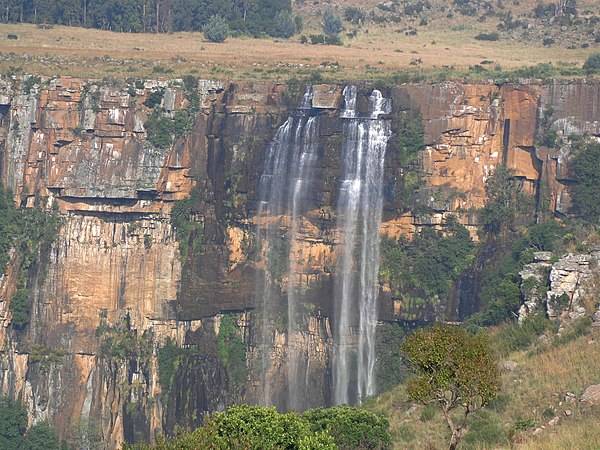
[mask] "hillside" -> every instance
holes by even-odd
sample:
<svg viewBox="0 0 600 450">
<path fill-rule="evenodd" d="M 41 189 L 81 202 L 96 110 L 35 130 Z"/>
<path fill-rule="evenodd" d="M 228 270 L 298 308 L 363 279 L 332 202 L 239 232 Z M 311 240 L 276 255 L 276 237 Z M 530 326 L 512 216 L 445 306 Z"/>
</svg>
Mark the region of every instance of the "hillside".
<svg viewBox="0 0 600 450">
<path fill-rule="evenodd" d="M 596 425 L 600 417 L 600 406 L 578 401 L 588 385 L 598 384 L 600 348 L 600 329 L 585 321 L 561 327 L 561 332 L 557 335 L 557 324 L 548 325 L 538 320 L 538 325 L 525 332 L 515 329 L 515 325 L 501 327 L 492 331 L 492 341 L 496 342 L 502 374 L 502 391 L 495 402 L 472 416 L 462 447 L 468 449 L 508 448 L 557 450 L 562 449 L 597 449 L 600 444 L 600 431 Z M 389 418 L 395 449 L 444 449 L 449 435 L 445 421 L 435 406 L 416 405 L 407 398 L 402 385 L 395 389 L 368 402 L 366 408 Z M 506 352 L 506 344 L 520 348 Z"/>
<path fill-rule="evenodd" d="M 539 76 L 586 75 L 578 70 L 589 55 L 600 47 L 599 19 L 600 7 L 595 1 L 578 2 L 577 16 L 565 14 L 556 19 L 547 7 L 536 12 L 536 2 L 455 2 L 451 4 L 436 1 L 340 2 L 323 3 L 309 0 L 294 3 L 294 13 L 301 17 L 304 25 L 300 32 L 288 39 L 233 37 L 222 43 L 210 43 L 198 32 L 154 33 L 119 33 L 74 27 L 0 24 L 0 70 L 6 73 L 32 72 L 47 75 L 65 75 L 102 78 L 106 76 L 131 77 L 195 75 L 236 80 L 285 80 L 291 78 L 320 76 L 330 81 L 353 80 L 384 80 L 397 77 L 399 72 L 409 72 L 413 78 L 504 78 L 511 69 L 551 62 L 558 70 Z M 343 18 L 342 45 L 300 44 L 322 33 L 323 12 L 329 7 Z M 481 35 L 498 40 L 476 40 Z"/>
</svg>

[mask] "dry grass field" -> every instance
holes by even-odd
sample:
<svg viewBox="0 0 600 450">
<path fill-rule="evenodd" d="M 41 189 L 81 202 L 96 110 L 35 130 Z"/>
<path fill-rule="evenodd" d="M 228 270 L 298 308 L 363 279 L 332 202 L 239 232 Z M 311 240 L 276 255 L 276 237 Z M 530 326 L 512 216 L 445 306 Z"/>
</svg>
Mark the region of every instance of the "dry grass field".
<svg viewBox="0 0 600 450">
<path fill-rule="evenodd" d="M 377 80 L 401 71 L 426 72 L 451 67 L 457 73 L 486 60 L 489 64 L 500 65 L 504 70 L 550 62 L 567 67 L 580 67 L 588 56 L 599 47 L 568 49 L 541 46 L 521 40 L 480 41 L 473 39 L 487 24 L 474 24 L 464 20 L 460 25 L 442 24 L 420 27 L 417 35 L 408 35 L 387 25 L 371 25 L 360 28 L 355 38 L 344 37 L 343 46 L 300 44 L 297 36 L 289 41 L 268 39 L 232 38 L 221 44 L 207 42 L 201 33 L 147 34 L 128 34 L 88 29 L 57 26 L 51 29 L 42 29 L 33 25 L 19 24 L 0 24 L 0 73 L 35 73 L 49 76 L 60 75 L 99 78 L 106 76 L 125 77 L 163 76 L 168 77 L 195 74 L 199 76 L 235 80 L 281 80 L 306 75 L 316 71 L 333 80 Z M 19 39 L 7 39 L 8 34 L 15 34 Z"/>
</svg>

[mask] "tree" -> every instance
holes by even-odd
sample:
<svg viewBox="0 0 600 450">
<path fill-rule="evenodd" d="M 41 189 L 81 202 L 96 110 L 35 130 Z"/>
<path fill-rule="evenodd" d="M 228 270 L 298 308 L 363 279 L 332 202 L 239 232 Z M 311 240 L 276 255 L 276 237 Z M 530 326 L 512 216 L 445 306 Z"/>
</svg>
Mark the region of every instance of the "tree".
<svg viewBox="0 0 600 450">
<path fill-rule="evenodd" d="M 0 448 L 4 450 L 17 450 L 24 448 L 24 436 L 27 426 L 27 413 L 21 404 L 3 396 L 0 399 Z"/>
<path fill-rule="evenodd" d="M 220 43 L 225 41 L 230 34 L 230 30 L 228 25 L 225 19 L 218 15 L 213 15 L 204 26 L 202 30 L 206 39 L 207 39 L 211 42 L 215 42 Z"/>
<path fill-rule="evenodd" d="M 574 170 L 576 179 L 578 183 L 574 188 L 573 197 L 574 205 L 583 219 L 594 224 L 600 224 L 600 197 L 598 194 L 598 187 L 600 183 L 600 143 L 594 143 L 584 144 L 580 143 L 575 157 L 573 163 Z"/>
<path fill-rule="evenodd" d="M 499 371 L 488 340 L 485 335 L 473 335 L 459 327 L 439 324 L 429 328 L 420 329 L 408 338 L 402 347 L 417 373 L 407 381 L 407 393 L 413 400 L 426 404 L 438 404 L 452 434 L 449 447 L 450 450 L 456 449 L 462 436 L 469 415 L 483 407 L 497 396 L 500 385 Z M 458 407 L 463 409 L 462 417 L 457 422 L 453 413 Z"/>
<path fill-rule="evenodd" d="M 342 19 L 339 14 L 332 9 L 327 9 L 324 14 L 323 30 L 328 36 L 333 37 L 337 37 L 343 29 Z"/>
<path fill-rule="evenodd" d="M 35 424 L 28 430 L 26 437 L 25 448 L 28 450 L 59 450 L 60 447 L 57 433 L 46 420 Z"/>
<path fill-rule="evenodd" d="M 274 407 L 266 407 L 241 405 L 231 407 L 225 412 L 217 412 L 211 417 L 206 418 L 203 426 L 190 433 L 179 434 L 171 443 L 164 437 L 158 437 L 156 446 L 150 447 L 143 444 L 124 448 L 144 450 L 151 448 L 158 450 L 202 449 L 222 449 L 235 450 L 260 449 L 334 450 L 338 448 L 328 430 L 318 431 L 312 431 L 311 423 L 301 416 L 293 412 L 282 414 L 278 413 Z"/>
<path fill-rule="evenodd" d="M 15 329 L 20 330 L 24 329 L 30 320 L 30 306 L 28 290 L 26 289 L 18 289 L 13 296 L 10 303 L 9 308 L 12 314 L 12 324 Z"/>
<path fill-rule="evenodd" d="M 292 16 L 289 12 L 285 11 L 279 11 L 275 17 L 274 29 L 272 33 L 274 37 L 288 38 L 292 36 L 296 31 L 296 25 Z"/>
<path fill-rule="evenodd" d="M 514 171 L 503 166 L 498 166 L 494 172 L 486 181 L 485 189 L 486 191 L 486 203 L 481 213 L 481 217 L 484 230 L 489 233 L 495 234 L 508 229 L 512 229 L 517 212 L 527 211 L 528 206 L 533 206 L 530 199 L 522 193 L 522 183 L 515 176 Z"/>
</svg>

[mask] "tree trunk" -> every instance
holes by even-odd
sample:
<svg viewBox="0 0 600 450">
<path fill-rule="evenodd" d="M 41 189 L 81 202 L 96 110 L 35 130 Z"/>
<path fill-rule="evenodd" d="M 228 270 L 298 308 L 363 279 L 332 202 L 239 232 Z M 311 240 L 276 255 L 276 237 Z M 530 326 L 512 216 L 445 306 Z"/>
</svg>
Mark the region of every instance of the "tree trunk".
<svg viewBox="0 0 600 450">
<path fill-rule="evenodd" d="M 452 429 L 452 434 L 449 446 L 449 450 L 454 450 L 457 448 L 461 438 L 461 429 L 459 428 L 457 429 Z"/>
</svg>

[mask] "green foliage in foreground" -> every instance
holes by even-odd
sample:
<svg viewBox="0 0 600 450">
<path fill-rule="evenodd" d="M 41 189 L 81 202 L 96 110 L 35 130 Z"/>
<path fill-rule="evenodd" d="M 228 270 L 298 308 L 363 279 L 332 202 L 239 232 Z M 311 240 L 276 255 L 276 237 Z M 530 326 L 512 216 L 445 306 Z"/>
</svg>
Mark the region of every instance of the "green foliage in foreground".
<svg viewBox="0 0 600 450">
<path fill-rule="evenodd" d="M 445 325 L 436 325 L 432 327 L 418 330 L 406 340 L 402 347 L 417 373 L 407 381 L 407 394 L 414 400 L 425 404 L 434 403 L 439 406 L 452 434 L 450 444 L 450 449 L 456 448 L 462 436 L 469 414 L 480 409 L 498 396 L 501 382 L 499 372 L 492 349 L 486 336 L 482 334 L 472 335 L 462 328 Z M 463 409 L 462 419 L 457 423 L 450 413 L 459 408 Z"/>
<path fill-rule="evenodd" d="M 243 405 L 230 407 L 227 412 L 217 413 L 205 420 L 204 426 L 190 433 L 183 434 L 170 441 L 165 438 L 159 438 L 157 444 L 150 447 L 144 444 L 128 447 L 132 449 L 181 450 L 193 449 L 220 450 L 233 450 L 260 449 L 269 450 L 284 449 L 291 450 L 388 449 L 391 441 L 387 420 L 367 411 L 345 406 L 333 408 L 321 408 L 307 411 L 301 415 L 293 412 L 284 414 L 278 413 L 275 408 Z"/>
<path fill-rule="evenodd" d="M 320 408 L 307 411 L 301 416 L 308 421 L 313 431 L 318 432 L 326 432 L 333 437 L 335 444 L 341 449 L 383 449 L 389 447 L 391 443 L 391 439 L 388 429 L 388 420 L 365 410 L 346 406 L 340 406 L 331 408 Z"/>
<path fill-rule="evenodd" d="M 21 404 L 6 397 L 0 397 L 0 448 L 5 450 L 20 449 L 24 448 L 24 437 L 27 426 L 27 414 L 24 408 Z"/>
</svg>

